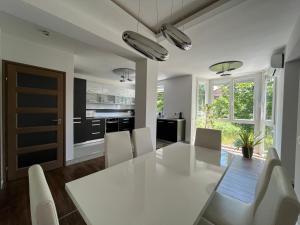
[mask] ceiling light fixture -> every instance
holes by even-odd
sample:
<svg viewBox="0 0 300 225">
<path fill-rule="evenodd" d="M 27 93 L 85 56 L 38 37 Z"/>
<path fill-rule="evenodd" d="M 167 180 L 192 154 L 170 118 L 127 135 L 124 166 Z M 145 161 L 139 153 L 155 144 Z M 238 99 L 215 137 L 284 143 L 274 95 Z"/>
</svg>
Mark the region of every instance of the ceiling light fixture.
<svg viewBox="0 0 300 225">
<path fill-rule="evenodd" d="M 192 45 L 191 39 L 182 31 L 170 24 L 163 24 L 160 30 L 165 38 L 172 44 L 183 50 L 187 50 L 191 49 Z M 173 0 L 172 1 L 171 14 L 171 18 L 173 14 Z M 182 10 L 183 8 L 183 0 L 182 1 Z M 184 29 L 184 24 L 183 26 L 183 31 Z"/>
<path fill-rule="evenodd" d="M 161 61 L 165 61 L 169 58 L 169 54 L 167 50 L 162 46 L 154 41 L 138 33 L 139 31 L 140 11 L 141 0 L 139 0 L 139 8 L 138 15 L 137 28 L 137 32 L 131 31 L 126 31 L 123 33 L 122 38 L 127 44 L 145 56 L 153 60 Z M 157 14 L 158 16 L 158 12 L 157 10 Z"/>
<path fill-rule="evenodd" d="M 229 72 L 237 69 L 241 67 L 244 64 L 240 61 L 223 61 L 225 62 L 221 62 L 211 65 L 209 68 L 209 69 L 217 74 L 220 74 L 220 76 L 228 76 L 232 74 L 228 73 Z"/>
<path fill-rule="evenodd" d="M 115 74 L 121 77 L 120 82 L 124 82 L 129 81 L 129 82 L 133 81 L 130 77 L 130 76 L 135 75 L 135 70 L 130 68 L 117 68 L 112 70 Z"/>
</svg>

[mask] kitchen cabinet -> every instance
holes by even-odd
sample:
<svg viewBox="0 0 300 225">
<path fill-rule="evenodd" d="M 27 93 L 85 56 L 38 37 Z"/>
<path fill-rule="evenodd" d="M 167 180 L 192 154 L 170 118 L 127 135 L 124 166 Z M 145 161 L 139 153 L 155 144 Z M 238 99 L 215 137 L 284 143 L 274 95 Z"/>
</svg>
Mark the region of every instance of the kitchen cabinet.
<svg viewBox="0 0 300 225">
<path fill-rule="evenodd" d="M 99 139 L 100 139 L 104 138 L 105 132 L 105 119 L 89 118 L 87 118 L 86 123 L 86 137 L 87 135 L 86 141 L 94 140 Z"/>
<path fill-rule="evenodd" d="M 86 139 L 86 130 L 85 132 L 86 126 L 86 80 L 77 78 L 74 78 L 74 92 L 73 94 L 74 98 L 74 102 L 73 106 L 74 114 L 73 120 L 74 126 L 74 143 L 80 143 L 85 141 Z"/>
<path fill-rule="evenodd" d="M 126 118 L 119 118 L 119 131 L 129 131 L 131 133 L 134 128 L 134 118 L 130 117 Z"/>
<path fill-rule="evenodd" d="M 184 141 L 185 139 L 185 120 L 181 119 L 157 119 L 157 138 L 160 139 L 169 141 L 173 142 Z"/>
</svg>

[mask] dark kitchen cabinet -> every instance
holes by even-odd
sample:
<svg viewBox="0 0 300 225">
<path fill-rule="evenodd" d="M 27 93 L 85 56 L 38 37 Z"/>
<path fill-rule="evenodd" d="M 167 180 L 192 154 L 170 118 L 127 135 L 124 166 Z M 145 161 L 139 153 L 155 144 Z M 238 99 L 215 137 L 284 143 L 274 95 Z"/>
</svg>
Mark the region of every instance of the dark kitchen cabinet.
<svg viewBox="0 0 300 225">
<path fill-rule="evenodd" d="M 167 119 L 158 119 L 157 122 L 157 138 L 160 139 L 169 141 L 173 142 L 184 141 L 185 139 L 185 120 Z"/>
<path fill-rule="evenodd" d="M 131 133 L 134 128 L 134 118 L 130 117 L 125 117 L 127 118 L 119 118 L 119 131 L 129 131 Z"/>
<path fill-rule="evenodd" d="M 88 118 L 86 121 L 86 131 L 87 141 L 92 140 L 100 139 L 104 138 L 105 132 L 105 119 Z"/>
<path fill-rule="evenodd" d="M 85 118 L 86 114 L 86 80 L 77 78 L 74 78 L 74 114 L 74 118 L 80 117 L 81 118 Z"/>
<path fill-rule="evenodd" d="M 74 115 L 73 121 L 74 125 L 74 144 L 83 142 L 87 140 L 86 131 L 86 80 L 77 78 L 74 78 L 74 105 L 73 103 Z"/>
</svg>

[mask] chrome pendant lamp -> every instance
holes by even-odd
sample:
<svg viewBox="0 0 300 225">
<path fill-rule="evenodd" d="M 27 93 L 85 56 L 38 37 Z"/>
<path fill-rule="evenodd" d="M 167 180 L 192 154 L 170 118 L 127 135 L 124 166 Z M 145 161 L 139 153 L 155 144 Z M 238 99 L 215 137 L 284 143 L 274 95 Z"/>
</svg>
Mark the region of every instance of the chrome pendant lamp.
<svg viewBox="0 0 300 225">
<path fill-rule="evenodd" d="M 174 26 L 170 24 L 163 24 L 160 29 L 164 37 L 172 44 L 183 50 L 187 50 L 191 49 L 192 45 L 191 39 L 183 32 Z M 171 13 L 171 17 L 172 17 L 173 11 L 173 0 L 172 1 Z M 182 9 L 183 7 L 183 0 L 182 1 Z"/>
<path fill-rule="evenodd" d="M 191 40 L 187 35 L 180 30 L 174 26 L 170 24 L 163 24 L 161 27 L 161 32 L 162 32 L 164 37 L 172 44 L 183 50 L 187 50 L 191 49 L 192 45 Z"/>
<path fill-rule="evenodd" d="M 142 0 L 139 0 L 139 10 L 138 15 L 137 32 L 131 31 L 127 31 L 123 32 L 122 39 L 130 46 L 145 56 L 153 60 L 161 61 L 165 61 L 169 58 L 169 54 L 167 50 L 162 46 L 154 41 L 138 33 L 139 28 L 140 14 L 140 1 Z"/>
</svg>

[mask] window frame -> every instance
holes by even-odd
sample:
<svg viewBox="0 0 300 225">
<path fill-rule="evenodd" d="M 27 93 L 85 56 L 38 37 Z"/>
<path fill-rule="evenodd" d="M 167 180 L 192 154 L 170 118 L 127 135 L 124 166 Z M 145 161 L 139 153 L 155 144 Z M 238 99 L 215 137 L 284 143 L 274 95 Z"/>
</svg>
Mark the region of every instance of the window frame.
<svg viewBox="0 0 300 225">
<path fill-rule="evenodd" d="M 274 129 L 275 125 L 276 121 L 275 122 L 276 114 L 276 109 L 275 111 L 276 105 L 276 90 L 277 80 L 275 76 L 265 75 L 264 78 L 264 107 L 263 112 L 264 110 L 263 116 L 265 124 L 265 126 L 272 126 Z M 267 87 L 268 79 L 269 79 L 272 78 L 274 82 L 273 87 L 272 105 L 272 118 L 273 119 L 269 120 L 266 118 L 267 110 L 266 111 L 267 103 Z"/>
</svg>

